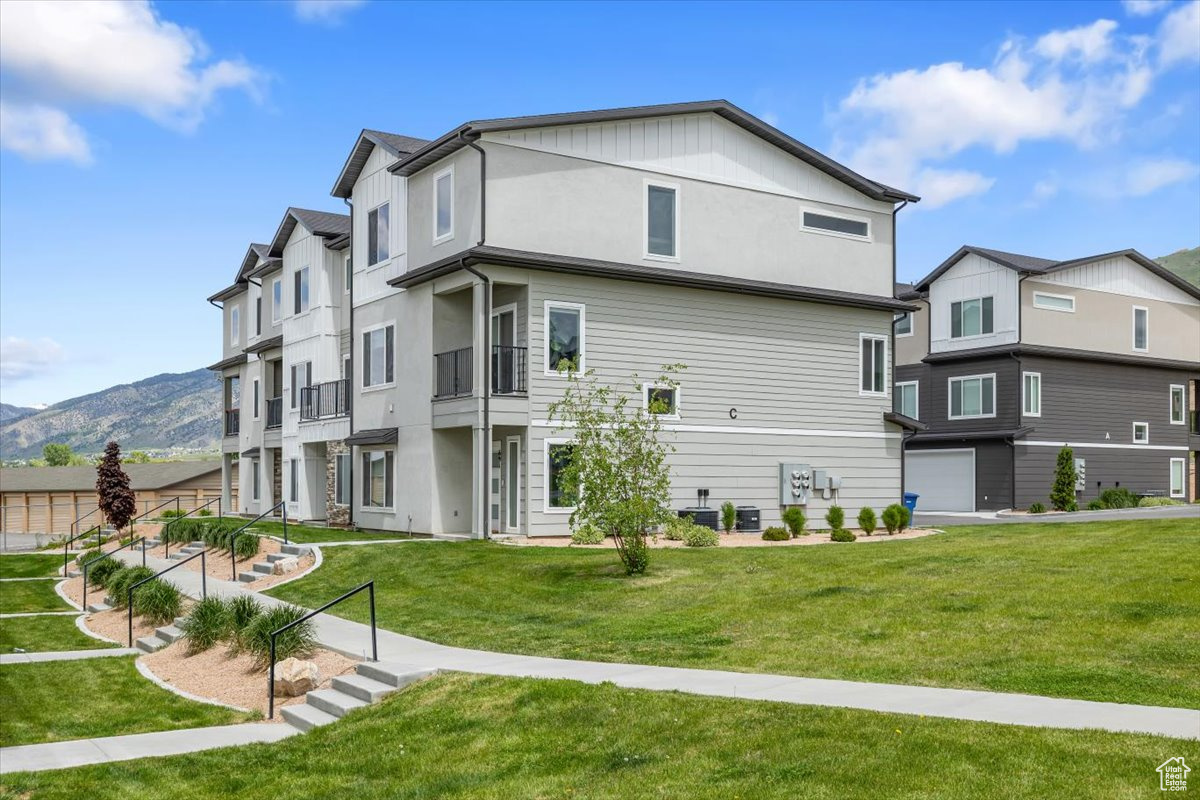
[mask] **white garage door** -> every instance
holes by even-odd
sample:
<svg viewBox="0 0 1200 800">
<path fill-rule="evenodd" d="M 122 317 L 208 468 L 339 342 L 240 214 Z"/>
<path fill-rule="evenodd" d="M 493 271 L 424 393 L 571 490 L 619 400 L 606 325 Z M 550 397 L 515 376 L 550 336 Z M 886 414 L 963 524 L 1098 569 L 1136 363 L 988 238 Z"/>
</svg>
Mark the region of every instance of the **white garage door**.
<svg viewBox="0 0 1200 800">
<path fill-rule="evenodd" d="M 920 494 L 916 508 L 921 512 L 946 511 L 963 511 L 970 512 L 975 510 L 975 449 L 948 449 L 941 450 L 907 451 L 905 455 L 905 491 Z"/>
</svg>

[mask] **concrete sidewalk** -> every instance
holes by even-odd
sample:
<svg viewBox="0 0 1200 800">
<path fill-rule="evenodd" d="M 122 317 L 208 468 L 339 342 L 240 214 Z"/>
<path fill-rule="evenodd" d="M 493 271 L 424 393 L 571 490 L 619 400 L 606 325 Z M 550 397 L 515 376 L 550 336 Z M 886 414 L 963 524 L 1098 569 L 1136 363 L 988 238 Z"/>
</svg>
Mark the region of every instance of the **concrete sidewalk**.
<svg viewBox="0 0 1200 800">
<path fill-rule="evenodd" d="M 0 654 L 0 666 L 5 665 L 52 662 L 59 661 L 69 661 L 108 657 L 135 655 L 139 655 L 143 652 L 135 648 L 128 648 L 114 647 L 69 651 L 35 652 L 7 654 Z"/>
<path fill-rule="evenodd" d="M 505 654 L 445 646 L 382 629 L 378 631 L 379 660 L 444 670 L 521 677 L 569 679 L 593 684 L 607 681 L 625 687 L 930 716 L 1028 726 L 1134 732 L 1200 740 L 1200 710 L 1121 704 L 982 691 L 805 678 L 792 676 L 610 663 Z M 315 618 L 317 636 L 326 647 L 354 656 L 370 658 L 370 626 L 323 614 Z M 267 606 L 283 602 L 245 589 L 244 585 L 208 578 L 208 593 L 224 597 L 251 593 Z M 197 598 L 200 594 L 200 573 L 177 569 L 168 575 L 181 590 Z M 365 594 L 346 603 L 367 603 Z M 163 569 L 168 561 L 150 565 Z"/>
<path fill-rule="evenodd" d="M 923 527 L 935 527 L 942 528 L 959 525 L 980 525 L 1030 523 L 1076 523 L 1143 520 L 1193 519 L 1200 520 L 1200 505 L 1186 505 L 1071 512 L 1067 513 L 1015 514 L 1010 511 L 966 512 L 925 512 L 918 508 L 914 516 L 914 524 Z"/>
</svg>

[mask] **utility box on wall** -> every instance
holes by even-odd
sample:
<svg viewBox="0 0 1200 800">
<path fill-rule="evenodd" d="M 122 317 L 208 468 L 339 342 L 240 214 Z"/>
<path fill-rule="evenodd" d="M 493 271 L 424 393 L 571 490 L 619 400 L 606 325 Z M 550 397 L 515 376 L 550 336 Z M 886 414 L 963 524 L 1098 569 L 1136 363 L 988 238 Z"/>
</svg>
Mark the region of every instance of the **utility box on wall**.
<svg viewBox="0 0 1200 800">
<path fill-rule="evenodd" d="M 781 463 L 779 478 L 779 502 L 780 506 L 799 505 L 806 505 L 809 501 L 813 486 L 813 471 L 810 465 L 794 463 Z"/>
</svg>

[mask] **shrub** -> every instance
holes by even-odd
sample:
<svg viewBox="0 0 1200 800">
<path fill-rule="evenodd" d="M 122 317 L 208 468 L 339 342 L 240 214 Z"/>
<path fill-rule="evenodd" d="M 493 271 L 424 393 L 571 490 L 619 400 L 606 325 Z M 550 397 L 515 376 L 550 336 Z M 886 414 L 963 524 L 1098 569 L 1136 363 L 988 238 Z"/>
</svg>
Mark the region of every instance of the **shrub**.
<svg viewBox="0 0 1200 800">
<path fill-rule="evenodd" d="M 163 625 L 175 619 L 181 612 L 183 599 L 182 595 L 174 585 L 166 581 L 159 579 L 143 585 L 133 592 L 133 611 L 147 621 L 154 625 Z"/>
<path fill-rule="evenodd" d="M 732 502 L 727 501 L 722 504 L 720 511 L 722 528 L 727 533 L 731 533 L 736 524 L 736 508 Z"/>
<path fill-rule="evenodd" d="M 908 523 L 908 509 L 901 504 L 895 503 L 886 507 L 881 516 L 882 522 L 890 535 L 904 530 Z"/>
<path fill-rule="evenodd" d="M 682 541 L 688 528 L 694 524 L 690 515 L 686 517 L 672 517 L 667 519 L 660 527 L 660 532 L 663 537 L 669 540 L 673 540 Z"/>
<path fill-rule="evenodd" d="M 1049 498 L 1054 509 L 1060 511 L 1077 511 L 1076 492 L 1077 473 L 1074 462 L 1073 450 L 1068 447 L 1062 447 L 1057 456 L 1054 478 Z"/>
<path fill-rule="evenodd" d="M 212 511 L 207 508 L 203 508 L 196 512 L 196 516 L 201 517 L 212 517 Z"/>
<path fill-rule="evenodd" d="M 873 533 L 877 526 L 877 521 L 875 513 L 870 507 L 865 507 L 860 510 L 857 518 L 859 526 L 865 535 L 869 536 Z"/>
<path fill-rule="evenodd" d="M 180 626 L 188 643 L 188 655 L 206 651 L 230 633 L 231 615 L 229 603 L 215 596 L 210 596 L 197 603 Z"/>
<path fill-rule="evenodd" d="M 851 531 L 843 529 L 835 529 L 831 531 L 830 537 L 832 542 L 852 542 L 856 540 L 856 535 Z"/>
<path fill-rule="evenodd" d="M 719 543 L 719 537 L 717 532 L 705 526 L 696 525 L 692 525 L 689 531 L 684 534 L 683 543 L 688 547 L 716 547 Z"/>
<path fill-rule="evenodd" d="M 1096 510 L 1103 510 L 1106 508 L 1102 501 L 1098 499 L 1094 499 L 1088 503 L 1087 508 L 1089 510 L 1095 511 Z"/>
<path fill-rule="evenodd" d="M 571 534 L 571 540 L 573 544 L 584 545 L 590 545 L 601 544 L 605 538 L 604 532 L 596 526 L 589 523 L 578 528 Z"/>
<path fill-rule="evenodd" d="M 106 583 L 116 572 L 120 571 L 123 567 L 122 563 L 111 557 L 99 559 L 89 563 L 86 568 L 88 582 L 100 587 L 104 587 Z"/>
<path fill-rule="evenodd" d="M 238 560 L 243 560 L 255 557 L 259 552 L 261 544 L 261 539 L 259 534 L 251 530 L 248 530 L 238 535 L 234 542 L 234 547 L 235 555 Z"/>
<path fill-rule="evenodd" d="M 1141 499 L 1137 502 L 1138 507 L 1149 507 L 1166 506 L 1185 505 L 1184 502 L 1164 497 L 1146 497 Z"/>
<path fill-rule="evenodd" d="M 787 529 L 777 526 L 773 526 L 765 529 L 760 537 L 766 541 L 783 541 L 792 538 Z"/>
<path fill-rule="evenodd" d="M 155 574 L 149 567 L 133 566 L 123 568 L 110 575 L 106 585 L 107 593 L 114 606 L 122 608 L 126 606 L 128 590 L 134 584 Z"/>
<path fill-rule="evenodd" d="M 263 614 L 263 607 L 256 599 L 248 595 L 238 595 L 227 602 L 229 617 L 229 625 L 228 629 L 232 645 L 234 650 L 244 649 L 246 633 L 257 618 Z"/>
<path fill-rule="evenodd" d="M 1044 504 L 1040 502 L 1035 502 L 1030 505 L 1028 511 L 1031 514 L 1042 514 L 1046 512 L 1046 508 Z"/>
<path fill-rule="evenodd" d="M 299 619 L 308 613 L 305 609 L 291 605 L 281 605 L 268 608 L 252 620 L 243 633 L 243 643 L 246 650 L 254 656 L 256 664 L 261 668 L 269 666 L 271 633 L 280 628 Z M 292 656 L 301 657 L 310 656 L 317 646 L 314 624 L 310 618 L 276 637 L 276 660 L 281 661 Z"/>
<path fill-rule="evenodd" d="M 824 518 L 831 530 L 839 530 L 844 527 L 845 517 L 843 509 L 839 506 L 831 505 Z"/>
<path fill-rule="evenodd" d="M 1139 505 L 1139 498 L 1126 488 L 1111 488 L 1101 492 L 1098 499 L 1104 508 L 1109 509 L 1131 508 Z"/>
<path fill-rule="evenodd" d="M 797 537 L 803 534 L 806 521 L 806 518 L 802 508 L 798 506 L 790 506 L 785 508 L 782 514 L 782 520 L 793 537 Z"/>
<path fill-rule="evenodd" d="M 175 509 L 166 509 L 159 514 L 159 518 L 167 519 L 179 517 L 183 516 L 186 512 Z"/>
</svg>

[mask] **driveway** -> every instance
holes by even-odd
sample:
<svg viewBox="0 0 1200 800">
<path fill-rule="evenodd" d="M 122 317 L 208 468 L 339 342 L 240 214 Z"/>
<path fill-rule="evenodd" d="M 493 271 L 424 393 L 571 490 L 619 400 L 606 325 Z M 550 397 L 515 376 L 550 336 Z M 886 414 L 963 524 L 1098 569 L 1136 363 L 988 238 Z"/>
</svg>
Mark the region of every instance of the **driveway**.
<svg viewBox="0 0 1200 800">
<path fill-rule="evenodd" d="M 1035 522 L 1057 523 L 1136 520 L 1141 519 L 1200 519 L 1200 505 L 1192 504 L 1183 506 L 1168 506 L 1065 513 L 1049 513 L 1040 515 L 1012 514 L 1008 512 L 981 512 L 969 513 L 961 512 L 924 513 L 918 508 L 914 521 L 916 525 L 939 527 L 962 525 L 999 524 Z M 1200 523 L 1196 529 L 1200 533 Z"/>
</svg>

